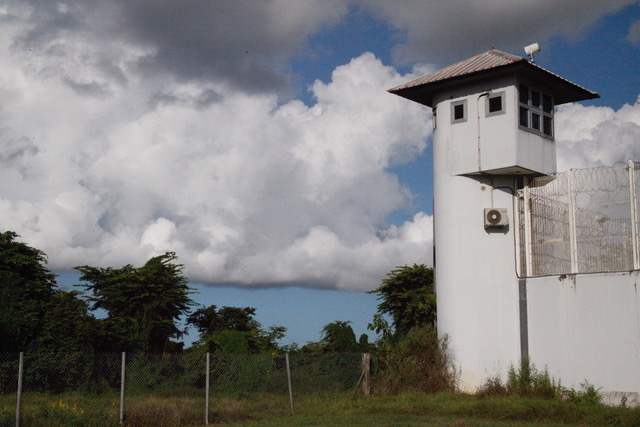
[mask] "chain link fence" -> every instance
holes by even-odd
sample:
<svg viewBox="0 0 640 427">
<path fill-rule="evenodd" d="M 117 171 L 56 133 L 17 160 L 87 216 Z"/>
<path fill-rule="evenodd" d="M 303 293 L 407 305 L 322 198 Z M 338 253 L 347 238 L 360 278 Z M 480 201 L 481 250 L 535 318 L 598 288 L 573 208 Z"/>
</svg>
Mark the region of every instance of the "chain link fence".
<svg viewBox="0 0 640 427">
<path fill-rule="evenodd" d="M 638 231 L 638 197 L 640 174 L 640 164 L 630 163 L 625 165 L 572 170 L 552 176 L 536 178 L 520 193 L 518 209 L 520 222 L 520 269 L 524 276 L 533 277 L 537 276 L 637 270 L 640 266 Z"/>
<path fill-rule="evenodd" d="M 129 426 L 160 425 L 202 425 L 222 422 L 250 420 L 265 414 L 284 415 L 293 412 L 298 399 L 305 396 L 350 396 L 359 389 L 365 369 L 362 354 L 309 353 L 236 355 L 222 354 L 196 354 L 166 355 L 110 353 L 86 354 L 82 353 L 54 354 L 26 353 L 22 354 L 0 354 L 0 426 L 26 425 L 49 426 L 60 425 L 103 426 L 124 424 Z"/>
</svg>

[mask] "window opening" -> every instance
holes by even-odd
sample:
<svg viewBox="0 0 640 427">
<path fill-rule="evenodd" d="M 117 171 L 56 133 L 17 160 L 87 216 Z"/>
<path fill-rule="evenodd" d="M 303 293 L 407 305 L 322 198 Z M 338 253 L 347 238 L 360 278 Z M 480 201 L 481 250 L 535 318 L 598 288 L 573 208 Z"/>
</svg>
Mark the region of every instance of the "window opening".
<svg viewBox="0 0 640 427">
<path fill-rule="evenodd" d="M 519 110 L 519 122 L 520 126 L 527 127 L 529 126 L 528 115 L 528 109 L 524 107 L 520 107 Z"/>
<path fill-rule="evenodd" d="M 521 129 L 547 137 L 553 138 L 553 120 L 554 106 L 552 96 L 541 91 L 526 84 L 521 83 L 518 87 L 519 93 L 518 97 L 519 101 L 519 124 Z"/>
<path fill-rule="evenodd" d="M 465 99 L 461 101 L 456 101 L 451 104 L 452 112 L 452 123 L 466 122 L 467 118 L 466 107 L 467 103 Z"/>
<path fill-rule="evenodd" d="M 502 97 L 500 96 L 496 96 L 498 97 L 493 97 L 488 99 L 489 105 L 489 112 L 491 113 L 498 112 L 502 110 Z"/>
<path fill-rule="evenodd" d="M 540 129 L 540 115 L 532 112 L 531 115 L 531 128 L 538 130 Z"/>
<path fill-rule="evenodd" d="M 527 104 L 528 106 L 529 100 L 529 89 L 527 85 L 521 84 L 519 86 L 519 102 L 523 104 Z"/>
</svg>

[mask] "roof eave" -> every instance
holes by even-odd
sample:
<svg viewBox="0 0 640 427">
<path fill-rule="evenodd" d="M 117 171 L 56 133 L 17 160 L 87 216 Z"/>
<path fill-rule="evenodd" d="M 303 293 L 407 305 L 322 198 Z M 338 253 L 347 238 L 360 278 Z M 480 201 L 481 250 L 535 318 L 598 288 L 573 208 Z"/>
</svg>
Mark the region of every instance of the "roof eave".
<svg viewBox="0 0 640 427">
<path fill-rule="evenodd" d="M 470 83 L 484 79 L 488 75 L 500 77 L 511 74 L 535 80 L 543 79 L 545 84 L 553 91 L 556 105 L 590 99 L 599 98 L 599 94 L 582 87 L 527 61 L 518 61 L 513 63 L 462 75 L 424 84 L 412 86 L 402 86 L 390 89 L 389 92 L 433 108 L 433 98 L 435 94 L 450 87 L 456 86 L 462 82 Z"/>
</svg>

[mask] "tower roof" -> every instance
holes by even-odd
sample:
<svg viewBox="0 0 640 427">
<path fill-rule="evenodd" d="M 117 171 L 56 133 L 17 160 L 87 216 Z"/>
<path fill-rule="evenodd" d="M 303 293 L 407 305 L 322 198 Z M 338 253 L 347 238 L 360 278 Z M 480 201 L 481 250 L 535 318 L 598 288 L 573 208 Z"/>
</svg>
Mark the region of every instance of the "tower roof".
<svg viewBox="0 0 640 427">
<path fill-rule="evenodd" d="M 525 58 L 503 52 L 495 49 L 487 51 L 391 89 L 387 91 L 428 106 L 432 106 L 434 94 L 461 84 L 481 81 L 489 78 L 512 74 L 516 74 L 536 82 L 543 83 L 554 94 L 555 105 L 600 97 L 597 93 L 569 81 L 529 61 Z"/>
</svg>

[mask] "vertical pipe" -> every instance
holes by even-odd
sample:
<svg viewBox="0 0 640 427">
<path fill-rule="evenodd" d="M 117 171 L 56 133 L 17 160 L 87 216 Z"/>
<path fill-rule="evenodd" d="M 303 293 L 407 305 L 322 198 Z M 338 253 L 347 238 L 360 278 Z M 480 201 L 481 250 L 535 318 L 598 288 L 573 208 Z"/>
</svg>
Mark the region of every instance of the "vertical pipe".
<svg viewBox="0 0 640 427">
<path fill-rule="evenodd" d="M 526 279 L 518 279 L 519 291 L 519 304 L 520 326 L 520 338 L 521 360 L 523 361 L 529 359 L 528 339 L 528 318 L 527 295 L 527 283 Z"/>
<path fill-rule="evenodd" d="M 575 198 L 573 180 L 573 169 L 571 169 L 567 172 L 568 186 L 569 208 L 569 242 L 571 269 L 571 273 L 574 274 L 578 273 L 577 237 L 576 222 L 576 213 Z"/>
<path fill-rule="evenodd" d="M 205 401 L 205 425 L 209 425 L 209 417 L 210 385 L 210 354 L 208 351 L 206 354 L 206 370 Z"/>
<path fill-rule="evenodd" d="M 16 427 L 20 426 L 21 402 L 22 389 L 23 379 L 24 352 L 20 352 L 19 355 L 18 378 L 17 391 L 16 416 Z"/>
<path fill-rule="evenodd" d="M 633 265 L 634 270 L 640 270 L 640 262 L 638 250 L 638 218 L 635 179 L 635 165 L 633 161 L 628 161 L 629 181 L 630 202 L 631 218 L 631 235 L 632 243 Z"/>
<path fill-rule="evenodd" d="M 126 356 L 126 352 L 122 352 L 121 367 L 121 379 L 120 402 L 120 411 L 119 418 L 120 424 L 124 424 L 124 403 L 125 381 L 125 372 Z"/>
<path fill-rule="evenodd" d="M 292 390 L 292 386 L 290 368 L 289 356 L 289 352 L 285 353 L 286 366 L 288 382 L 288 389 L 289 393 L 290 405 L 292 415 L 294 415 L 295 414 L 294 407 L 293 395 Z"/>
</svg>

